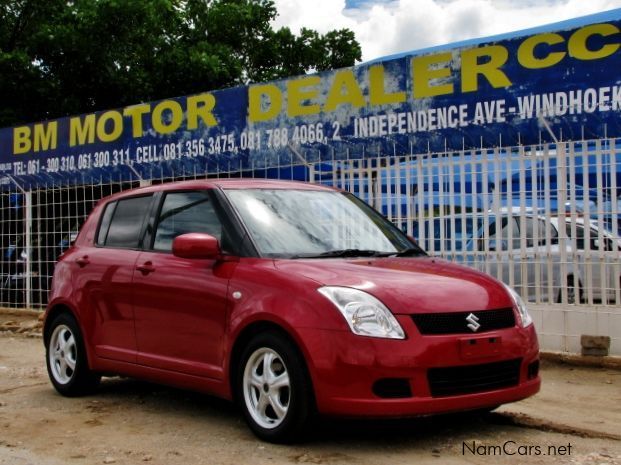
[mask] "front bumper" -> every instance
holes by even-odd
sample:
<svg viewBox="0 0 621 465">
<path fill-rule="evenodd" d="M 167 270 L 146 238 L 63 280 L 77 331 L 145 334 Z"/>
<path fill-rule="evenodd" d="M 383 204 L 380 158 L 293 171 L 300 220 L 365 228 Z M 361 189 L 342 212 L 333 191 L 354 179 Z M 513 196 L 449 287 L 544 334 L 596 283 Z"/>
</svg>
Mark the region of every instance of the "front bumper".
<svg viewBox="0 0 621 465">
<path fill-rule="evenodd" d="M 484 408 L 521 400 L 538 392 L 540 388 L 540 377 L 531 370 L 537 365 L 539 353 L 536 333 L 533 324 L 525 329 L 517 327 L 477 334 L 460 334 L 421 336 L 409 315 L 397 315 L 398 320 L 408 336 L 406 340 L 392 340 L 357 336 L 348 332 L 305 329 L 300 331 L 301 338 L 304 342 L 314 387 L 318 409 L 322 414 L 359 417 L 397 417 L 433 414 Z M 439 396 L 431 393 L 428 370 L 433 368 L 472 367 L 519 359 L 517 381 L 509 386 L 473 392 Z M 411 395 L 397 398 L 387 398 L 374 392 L 374 384 L 383 379 L 398 380 L 409 385 Z M 472 338 L 483 342 L 482 350 L 471 351 L 468 345 Z"/>
</svg>

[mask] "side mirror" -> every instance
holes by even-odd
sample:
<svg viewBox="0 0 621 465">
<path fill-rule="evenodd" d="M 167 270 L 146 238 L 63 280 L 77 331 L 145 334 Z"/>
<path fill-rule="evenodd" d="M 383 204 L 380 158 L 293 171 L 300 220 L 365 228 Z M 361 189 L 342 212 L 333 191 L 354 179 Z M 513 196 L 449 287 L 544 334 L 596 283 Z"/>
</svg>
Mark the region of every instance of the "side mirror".
<svg viewBox="0 0 621 465">
<path fill-rule="evenodd" d="M 221 254 L 221 250 L 217 239 L 213 236 L 203 233 L 189 233 L 178 236 L 173 240 L 172 251 L 174 255 L 181 258 L 196 259 L 217 259 Z"/>
</svg>

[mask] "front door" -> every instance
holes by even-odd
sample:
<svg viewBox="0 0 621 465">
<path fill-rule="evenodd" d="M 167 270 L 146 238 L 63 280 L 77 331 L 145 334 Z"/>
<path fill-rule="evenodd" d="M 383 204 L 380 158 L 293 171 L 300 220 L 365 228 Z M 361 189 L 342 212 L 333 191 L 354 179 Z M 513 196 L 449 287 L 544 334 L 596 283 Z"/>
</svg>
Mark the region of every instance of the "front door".
<svg viewBox="0 0 621 465">
<path fill-rule="evenodd" d="M 164 194 L 162 206 L 156 220 L 151 249 L 141 253 L 137 259 L 133 282 L 134 292 L 134 311 L 139 364 L 194 375 L 220 379 L 223 375 L 223 339 L 226 325 L 228 274 L 221 271 L 229 265 L 215 260 L 179 258 L 172 254 L 172 242 L 177 235 L 193 232 L 201 232 L 211 234 L 220 240 L 222 236 L 222 227 L 209 192 L 205 190 L 170 192 Z"/>
</svg>

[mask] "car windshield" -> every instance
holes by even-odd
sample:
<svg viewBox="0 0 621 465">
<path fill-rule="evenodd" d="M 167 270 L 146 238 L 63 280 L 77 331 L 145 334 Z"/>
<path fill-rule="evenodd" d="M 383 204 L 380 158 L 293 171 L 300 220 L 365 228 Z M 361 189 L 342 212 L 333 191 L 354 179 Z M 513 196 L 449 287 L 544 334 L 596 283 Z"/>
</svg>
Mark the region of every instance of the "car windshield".
<svg viewBox="0 0 621 465">
<path fill-rule="evenodd" d="M 240 215 L 261 255 L 270 257 L 293 258 L 311 257 L 316 258 L 335 256 L 374 256 L 398 254 L 405 255 L 425 254 L 391 223 L 354 196 L 334 191 L 327 191 L 284 189 L 227 189 L 226 194 Z"/>
</svg>

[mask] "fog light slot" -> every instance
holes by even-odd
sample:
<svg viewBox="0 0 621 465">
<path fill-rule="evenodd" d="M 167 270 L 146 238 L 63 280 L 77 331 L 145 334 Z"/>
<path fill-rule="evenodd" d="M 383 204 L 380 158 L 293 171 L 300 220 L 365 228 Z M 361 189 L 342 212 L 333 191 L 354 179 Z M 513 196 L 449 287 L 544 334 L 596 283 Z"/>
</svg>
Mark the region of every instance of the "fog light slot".
<svg viewBox="0 0 621 465">
<path fill-rule="evenodd" d="M 373 385 L 373 393 L 380 398 L 388 398 L 392 399 L 397 398 L 405 398 L 412 397 L 412 394 L 409 380 L 404 378 L 384 378 L 376 381 Z"/>
<path fill-rule="evenodd" d="M 537 377 L 539 372 L 539 367 L 540 363 L 539 360 L 535 360 L 535 361 L 530 363 L 528 366 L 528 370 L 527 375 L 529 380 L 533 379 Z"/>
</svg>

